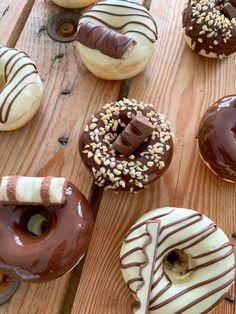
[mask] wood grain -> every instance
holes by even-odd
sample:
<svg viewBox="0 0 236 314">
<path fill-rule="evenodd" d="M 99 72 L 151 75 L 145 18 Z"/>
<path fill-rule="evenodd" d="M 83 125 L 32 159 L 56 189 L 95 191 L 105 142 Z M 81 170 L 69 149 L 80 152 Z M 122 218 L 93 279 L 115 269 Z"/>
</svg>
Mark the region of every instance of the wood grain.
<svg viewBox="0 0 236 314">
<path fill-rule="evenodd" d="M 35 0 L 1 0 L 0 3 L 0 45 L 4 46 L 13 47 L 18 39 L 26 21 L 31 10 Z"/>
<path fill-rule="evenodd" d="M 134 301 L 121 276 L 119 261 L 119 253 L 123 237 L 135 221 L 145 212 L 155 208 L 167 206 L 185 207 L 200 211 L 214 220 L 224 229 L 231 240 L 231 235 L 236 228 L 236 217 L 235 213 L 236 201 L 236 185 L 225 182 L 219 179 L 204 166 L 199 157 L 196 142 L 196 134 L 200 118 L 208 106 L 223 95 L 235 93 L 236 87 L 236 74 L 233 70 L 236 56 L 220 61 L 205 59 L 193 53 L 184 43 L 181 26 L 181 12 L 185 1 L 180 0 L 174 5 L 172 0 L 160 0 L 152 2 L 151 11 L 157 20 L 159 29 L 159 39 L 155 55 L 146 71 L 133 80 L 129 96 L 138 99 L 155 104 L 157 110 L 165 114 L 171 122 L 172 129 L 176 134 L 175 152 L 171 166 L 164 176 L 158 181 L 154 183 L 146 190 L 136 195 L 125 193 L 115 194 L 111 192 L 105 192 L 100 205 L 94 233 L 80 282 L 72 313 L 95 314 L 125 314 L 131 313 L 131 308 Z M 212 312 L 216 314 L 232 314 L 236 312 L 236 306 L 225 301 Z"/>
<path fill-rule="evenodd" d="M 37 64 L 45 89 L 44 100 L 41 110 L 33 120 L 23 128 L 14 132 L 0 133 L 0 175 L 10 175 L 14 174 L 43 176 L 45 175 L 64 176 L 75 184 L 90 199 L 93 191 L 93 183 L 92 178 L 82 164 L 78 151 L 78 144 L 79 136 L 87 121 L 93 113 L 107 101 L 112 101 L 118 97 L 120 82 L 107 82 L 98 79 L 88 72 L 81 61 L 74 43 L 65 45 L 52 41 L 48 36 L 45 30 L 49 16 L 61 10 L 50 2 L 38 0 L 35 3 L 16 46 L 19 49 L 27 52 Z M 71 273 L 50 283 L 36 285 L 22 284 L 17 293 L 12 300 L 0 309 L 0 314 L 25 313 L 44 313 L 59 313 L 64 305 L 66 292 L 70 284 Z M 62 145 L 64 139 L 68 144 Z M 67 94 L 62 93 L 67 90 Z M 62 141 L 58 142 L 59 137 Z"/>
</svg>

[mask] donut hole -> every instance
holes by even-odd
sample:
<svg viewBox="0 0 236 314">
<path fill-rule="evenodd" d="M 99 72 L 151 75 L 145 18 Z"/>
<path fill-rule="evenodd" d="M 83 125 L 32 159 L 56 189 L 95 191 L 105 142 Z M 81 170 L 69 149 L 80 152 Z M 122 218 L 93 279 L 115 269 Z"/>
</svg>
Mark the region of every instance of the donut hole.
<svg viewBox="0 0 236 314">
<path fill-rule="evenodd" d="M 49 223 L 50 219 L 49 217 L 49 213 L 46 208 L 45 206 L 45 208 L 41 206 L 32 206 L 32 209 L 31 207 L 25 212 L 23 214 L 20 220 L 20 224 L 19 224 L 24 233 L 35 237 L 39 237 L 43 235 L 47 230 L 49 227 Z"/>
<path fill-rule="evenodd" d="M 190 255 L 186 254 L 185 252 L 181 250 L 176 249 L 172 251 L 165 257 L 164 266 L 164 270 L 165 274 L 169 277 L 172 282 L 177 284 L 187 280 L 191 278 L 191 272 L 188 272 L 188 270 L 192 264 L 192 260 Z"/>
</svg>

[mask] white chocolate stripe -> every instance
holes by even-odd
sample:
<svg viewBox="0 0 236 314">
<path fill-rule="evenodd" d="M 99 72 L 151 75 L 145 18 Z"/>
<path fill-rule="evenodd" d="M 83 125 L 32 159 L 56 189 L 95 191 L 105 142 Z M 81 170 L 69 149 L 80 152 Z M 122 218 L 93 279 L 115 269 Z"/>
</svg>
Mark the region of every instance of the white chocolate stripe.
<svg viewBox="0 0 236 314">
<path fill-rule="evenodd" d="M 0 203 L 9 204 L 26 204 L 39 205 L 41 204 L 47 206 L 57 204 L 63 204 L 65 201 L 65 192 L 67 185 L 65 178 L 45 177 L 47 178 L 35 177 L 11 176 L 13 177 L 2 177 L 0 188 Z"/>
</svg>

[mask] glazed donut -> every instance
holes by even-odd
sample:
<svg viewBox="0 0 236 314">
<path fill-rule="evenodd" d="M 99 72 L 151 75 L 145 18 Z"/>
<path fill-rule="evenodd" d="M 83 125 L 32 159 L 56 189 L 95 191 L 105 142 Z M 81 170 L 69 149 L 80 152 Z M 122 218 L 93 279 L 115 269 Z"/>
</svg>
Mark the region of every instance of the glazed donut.
<svg viewBox="0 0 236 314">
<path fill-rule="evenodd" d="M 95 182 L 98 186 L 119 191 L 128 191 L 132 192 L 142 189 L 150 183 L 161 176 L 166 170 L 171 162 L 173 151 L 173 141 L 172 143 L 173 134 L 170 132 L 169 125 L 164 116 L 156 112 L 151 105 L 133 100 L 125 99 L 122 101 L 106 104 L 101 111 L 97 112 L 91 119 L 86 126 L 84 131 L 81 136 L 79 145 L 81 158 L 84 163 L 94 176 Z M 136 149 L 133 153 L 127 156 L 120 154 L 114 148 L 114 144 L 119 138 L 119 134 L 124 130 L 129 129 L 130 125 L 136 118 L 138 113 L 142 113 L 144 120 L 152 124 L 153 128 L 149 137 L 144 140 L 141 136 L 144 132 L 143 128 L 136 127 L 133 135 L 128 132 L 128 136 L 131 136 L 133 142 L 137 140 L 133 137 L 136 136 L 138 141 L 140 135 L 143 141 L 135 147 L 130 147 Z M 119 148 L 126 149 L 125 142 Z"/>
<path fill-rule="evenodd" d="M 82 60 L 90 71 L 97 76 L 103 79 L 110 80 L 120 80 L 133 77 L 144 70 L 151 58 L 154 51 L 155 45 L 157 38 L 157 27 L 154 20 L 146 8 L 139 4 L 130 1 L 118 0 L 107 0 L 95 4 L 90 11 L 86 12 L 80 20 L 77 37 L 78 43 L 78 47 Z"/>
<path fill-rule="evenodd" d="M 26 53 L 17 50 L 4 47 L 0 47 L 0 75 L 1 81 L 3 80 L 5 84 L 0 93 L 0 131 L 8 131 L 18 129 L 30 121 L 39 109 L 41 103 L 43 91 L 42 83 L 35 64 Z"/>
<path fill-rule="evenodd" d="M 236 146 L 235 142 L 236 136 L 236 118 L 235 120 L 236 112 L 236 95 L 232 96 L 226 96 L 218 101 L 206 111 L 201 120 L 197 136 L 200 155 L 203 160 L 210 169 L 218 176 L 227 181 L 235 183 L 236 181 Z"/>
<path fill-rule="evenodd" d="M 97 0 L 53 0 L 53 2 L 57 4 L 59 6 L 70 9 L 82 8 L 90 5 L 90 4 L 95 2 Z"/>
<path fill-rule="evenodd" d="M 56 278 L 64 274 L 72 269 L 76 265 L 86 252 L 92 232 L 93 226 L 89 203 L 73 184 L 68 182 L 63 178 L 58 178 L 50 177 L 42 178 L 20 177 L 14 176 L 12 177 L 3 177 L 1 181 L 0 190 L 0 269 L 2 272 L 11 274 L 15 278 L 27 282 L 45 282 Z"/>
<path fill-rule="evenodd" d="M 222 58 L 236 52 L 236 4 L 235 0 L 224 1 L 222 0 L 188 0 L 186 7 L 183 12 L 183 24 L 186 42 L 191 49 L 203 56 L 211 58 Z"/>
<path fill-rule="evenodd" d="M 165 207 L 167 208 L 156 209 L 143 215 L 126 235 L 121 251 L 121 266 L 124 279 L 138 303 L 136 314 L 152 313 L 165 314 L 178 314 L 183 313 L 190 314 L 209 313 L 226 295 L 235 278 L 235 259 L 233 246 L 225 234 L 212 220 L 197 212 L 188 209 Z"/>
</svg>

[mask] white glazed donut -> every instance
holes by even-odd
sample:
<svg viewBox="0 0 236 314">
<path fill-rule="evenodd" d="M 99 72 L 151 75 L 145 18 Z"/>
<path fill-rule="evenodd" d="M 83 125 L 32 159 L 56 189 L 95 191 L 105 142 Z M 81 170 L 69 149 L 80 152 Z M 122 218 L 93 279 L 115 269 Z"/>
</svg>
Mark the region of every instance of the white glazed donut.
<svg viewBox="0 0 236 314">
<path fill-rule="evenodd" d="M 71 9 L 82 8 L 88 6 L 92 3 L 96 1 L 97 0 L 53 0 L 53 2 L 62 7 Z"/>
<path fill-rule="evenodd" d="M 40 106 L 43 93 L 43 89 L 41 80 L 34 62 L 30 58 L 28 55 L 23 52 L 17 50 L 4 47 L 0 47 L 0 80 L 4 82 L 4 85 L 0 93 L 0 131 L 8 131 L 20 128 L 21 127 L 31 120 L 38 110 Z"/>
<path fill-rule="evenodd" d="M 216 226 L 214 222 L 200 213 L 188 209 L 167 207 L 154 210 L 143 215 L 131 229 L 126 236 L 121 251 L 121 264 L 123 276 L 134 296 L 139 303 L 139 307 L 135 313 L 147 313 L 147 308 L 150 313 L 161 314 L 177 314 L 184 313 L 193 314 L 206 313 L 216 306 L 226 295 L 235 277 L 235 262 L 233 246 L 222 230 Z"/>
<path fill-rule="evenodd" d="M 151 58 L 154 51 L 155 45 L 157 38 L 157 27 L 155 21 L 146 8 L 139 4 L 130 1 L 118 0 L 107 0 L 105 1 L 96 3 L 90 11 L 86 12 L 80 20 L 80 23 L 78 29 L 78 34 L 82 24 L 88 22 L 99 25 L 120 33 L 133 39 L 136 43 L 135 47 L 123 58 L 115 58 L 103 53 L 99 50 L 90 48 L 78 41 L 78 47 L 82 60 L 90 71 L 98 77 L 109 80 L 120 80 L 132 77 L 144 70 Z M 103 40 L 103 45 L 107 45 L 107 38 Z"/>
</svg>

